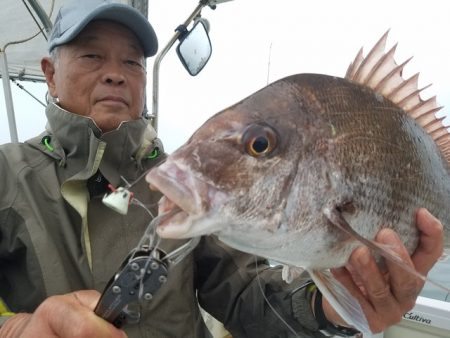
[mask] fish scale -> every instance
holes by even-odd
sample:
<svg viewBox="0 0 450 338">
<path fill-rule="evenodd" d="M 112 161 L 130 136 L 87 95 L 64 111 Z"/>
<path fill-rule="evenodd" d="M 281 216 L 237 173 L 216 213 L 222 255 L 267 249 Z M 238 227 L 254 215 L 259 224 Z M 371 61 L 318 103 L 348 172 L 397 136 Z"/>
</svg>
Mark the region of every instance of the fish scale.
<svg viewBox="0 0 450 338">
<path fill-rule="evenodd" d="M 361 168 L 355 167 L 355 157 L 348 158 L 352 154 L 365 154 L 370 163 L 365 163 L 367 168 L 371 169 L 373 173 L 385 173 L 388 180 L 396 173 L 402 174 L 394 185 L 396 191 L 401 191 L 416 188 L 419 183 L 420 190 L 428 190 L 428 196 L 437 195 L 430 193 L 440 189 L 442 184 L 436 182 L 440 178 L 445 181 L 444 186 L 448 188 L 441 193 L 444 197 L 444 201 L 449 201 L 449 173 L 448 166 L 443 165 L 439 173 L 432 173 L 420 180 L 418 176 L 424 173 L 430 173 L 435 168 L 428 163 L 446 163 L 443 159 L 437 159 L 439 152 L 435 149 L 429 153 L 430 148 L 434 148 L 434 144 L 430 138 L 424 134 L 419 126 L 396 107 L 392 107 L 381 117 L 370 110 L 366 111 L 364 119 L 361 115 L 355 117 L 353 112 L 343 112 L 327 114 L 336 130 L 339 140 L 339 151 L 336 156 L 336 160 L 342 162 L 346 161 L 348 168 L 346 172 L 360 174 Z M 427 148 L 415 146 L 417 137 L 422 134 L 419 140 L 426 142 Z M 374 122 L 370 119 L 375 115 L 379 116 L 375 123 L 383 127 L 372 128 Z M 434 198 L 430 207 L 441 199 Z M 429 159 L 429 154 L 435 154 L 434 159 Z M 411 181 L 401 180 L 405 176 Z M 349 139 L 341 135 L 350 135 Z M 398 114 L 393 114 L 394 110 Z M 359 136 L 361 140 L 356 140 Z M 417 152 L 422 149 L 422 153 Z M 417 196 L 422 196 L 416 193 Z"/>
</svg>

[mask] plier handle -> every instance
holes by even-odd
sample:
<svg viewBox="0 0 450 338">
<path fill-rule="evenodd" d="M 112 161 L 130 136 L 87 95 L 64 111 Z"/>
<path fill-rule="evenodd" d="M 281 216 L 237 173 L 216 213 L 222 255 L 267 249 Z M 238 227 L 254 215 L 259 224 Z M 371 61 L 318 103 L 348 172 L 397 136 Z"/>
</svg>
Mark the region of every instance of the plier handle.
<svg viewBox="0 0 450 338">
<path fill-rule="evenodd" d="M 138 304 L 140 300 L 149 301 L 153 298 L 153 294 L 167 281 L 168 269 L 167 263 L 162 260 L 163 253 L 159 250 L 147 250 L 143 249 L 128 256 L 117 272 L 110 280 L 106 286 L 94 311 L 98 315 L 119 328 L 126 324 L 130 324 L 137 323 L 140 318 L 140 313 L 137 307 L 133 308 L 132 304 Z"/>
<path fill-rule="evenodd" d="M 119 328 L 126 324 L 133 324 L 139 322 L 140 319 L 139 302 L 143 301 L 147 302 L 152 300 L 153 296 L 158 290 L 167 280 L 169 267 L 178 263 L 190 252 L 194 249 L 201 238 L 197 237 L 190 240 L 180 247 L 166 255 L 161 249 L 150 248 L 143 245 L 140 249 L 134 250 L 128 255 L 117 272 L 110 280 L 106 286 L 94 311 L 98 315 Z"/>
</svg>

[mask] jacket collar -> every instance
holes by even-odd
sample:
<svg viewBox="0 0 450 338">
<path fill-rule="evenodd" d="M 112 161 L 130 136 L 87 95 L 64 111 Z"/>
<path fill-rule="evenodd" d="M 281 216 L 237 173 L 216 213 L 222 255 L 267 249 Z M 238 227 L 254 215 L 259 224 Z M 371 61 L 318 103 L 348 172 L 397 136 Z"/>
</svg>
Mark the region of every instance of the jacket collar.
<svg viewBox="0 0 450 338">
<path fill-rule="evenodd" d="M 47 131 L 36 138 L 27 142 L 58 161 L 59 165 L 65 169 L 61 171 L 61 183 L 70 180 L 85 180 L 93 175 L 99 169 L 109 182 L 117 187 L 121 182 L 121 175 L 128 181 L 134 181 L 142 171 L 142 156 L 152 151 L 156 141 L 161 148 L 160 142 L 156 138 L 156 133 L 149 123 L 143 118 L 136 120 L 122 122 L 117 129 L 103 134 L 100 129 L 91 118 L 74 114 L 61 108 L 56 103 L 52 103 L 47 106 L 46 112 L 48 123 L 46 127 Z M 42 141 L 46 136 L 51 147 L 46 147 Z"/>
</svg>

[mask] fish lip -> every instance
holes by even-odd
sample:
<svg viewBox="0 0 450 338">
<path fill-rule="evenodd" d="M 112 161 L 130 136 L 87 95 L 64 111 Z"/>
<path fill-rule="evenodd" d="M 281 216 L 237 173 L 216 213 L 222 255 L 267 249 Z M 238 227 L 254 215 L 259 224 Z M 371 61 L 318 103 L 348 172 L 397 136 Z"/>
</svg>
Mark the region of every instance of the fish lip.
<svg viewBox="0 0 450 338">
<path fill-rule="evenodd" d="M 159 202 L 158 209 L 158 215 L 166 215 L 157 226 L 157 232 L 163 238 L 186 238 L 198 236 L 208 233 L 212 229 L 209 222 L 212 214 L 217 213 L 230 198 L 228 194 L 215 186 L 202 179 L 202 174 L 194 170 L 182 160 L 168 160 L 150 171 L 146 176 L 146 181 L 150 183 L 150 187 L 158 190 L 164 195 Z"/>
<path fill-rule="evenodd" d="M 156 189 L 164 195 L 159 202 L 159 213 L 166 212 L 176 206 L 180 208 L 183 211 L 189 214 L 195 214 L 199 213 L 203 210 L 197 206 L 199 204 L 194 202 L 198 200 L 198 197 L 194 190 L 190 189 L 190 187 L 186 186 L 182 180 L 178 180 L 176 175 L 174 176 L 166 174 L 166 172 L 157 168 L 155 168 L 146 175 L 146 179 L 153 189 Z"/>
<path fill-rule="evenodd" d="M 161 229 L 169 224 L 176 225 L 183 224 L 187 225 L 189 217 L 189 214 L 169 199 L 164 195 L 158 203 L 158 215 L 161 216 L 161 220 L 157 223 L 157 228 Z"/>
</svg>

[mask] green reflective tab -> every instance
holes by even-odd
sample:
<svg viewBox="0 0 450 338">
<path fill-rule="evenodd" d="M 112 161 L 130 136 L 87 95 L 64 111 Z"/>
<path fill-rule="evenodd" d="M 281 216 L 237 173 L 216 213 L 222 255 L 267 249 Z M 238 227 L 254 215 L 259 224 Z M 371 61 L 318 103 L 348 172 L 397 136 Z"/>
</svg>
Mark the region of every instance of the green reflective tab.
<svg viewBox="0 0 450 338">
<path fill-rule="evenodd" d="M 147 158 L 152 159 L 153 159 L 157 158 L 160 154 L 159 148 L 157 147 L 155 147 L 152 151 L 147 157 Z"/>
</svg>

